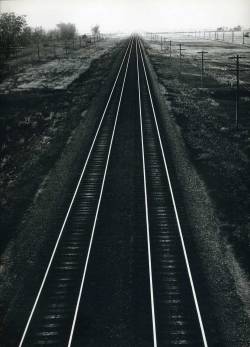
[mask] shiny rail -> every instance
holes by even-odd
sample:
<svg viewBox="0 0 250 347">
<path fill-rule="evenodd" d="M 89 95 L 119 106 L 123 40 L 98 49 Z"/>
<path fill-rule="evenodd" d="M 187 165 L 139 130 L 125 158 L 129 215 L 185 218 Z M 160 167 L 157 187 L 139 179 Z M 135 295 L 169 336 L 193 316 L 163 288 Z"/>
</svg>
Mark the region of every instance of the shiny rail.
<svg viewBox="0 0 250 347">
<path fill-rule="evenodd" d="M 111 150 L 125 82 L 129 63 L 133 39 L 129 42 L 103 113 L 82 171 L 60 231 L 48 265 L 18 347 L 38 345 L 71 346 L 77 314 L 82 292 L 97 219 Z"/>
<path fill-rule="evenodd" d="M 176 204 L 165 153 L 163 146 L 147 72 L 141 42 L 137 39 L 137 62 L 138 84 L 142 146 L 142 155 L 144 175 L 145 203 L 147 226 L 149 270 L 151 291 L 151 300 L 153 327 L 154 346 L 174 346 L 178 345 L 193 346 L 208 346 L 197 298 L 188 257 Z"/>
</svg>

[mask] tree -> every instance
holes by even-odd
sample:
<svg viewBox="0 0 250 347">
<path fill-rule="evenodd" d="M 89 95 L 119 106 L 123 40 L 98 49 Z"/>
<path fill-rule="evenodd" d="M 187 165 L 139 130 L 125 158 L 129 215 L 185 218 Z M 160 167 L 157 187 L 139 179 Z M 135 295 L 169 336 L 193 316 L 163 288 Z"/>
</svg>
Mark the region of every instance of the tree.
<svg viewBox="0 0 250 347">
<path fill-rule="evenodd" d="M 39 42 L 37 41 L 41 42 L 45 39 L 46 35 L 46 34 L 45 30 L 41 27 L 37 27 L 33 29 L 32 36 L 34 42 Z"/>
<path fill-rule="evenodd" d="M 100 35 L 100 29 L 99 25 L 95 25 L 95 26 L 91 28 L 92 33 L 94 40 L 94 42 L 97 41 Z"/>
<path fill-rule="evenodd" d="M 59 30 L 55 29 L 52 29 L 48 31 L 47 34 L 47 38 L 52 41 L 54 41 L 59 40 L 60 36 L 60 34 Z"/>
<path fill-rule="evenodd" d="M 243 28 L 239 25 L 238 25 L 234 27 L 233 30 L 234 31 L 240 32 L 242 29 Z"/>
<path fill-rule="evenodd" d="M 0 14 L 0 47 L 4 50 L 6 59 L 10 56 L 12 47 L 18 45 L 22 34 L 27 25 L 27 24 L 25 16 L 18 16 L 13 13 L 2 13 L 4 14 Z"/>
<path fill-rule="evenodd" d="M 98 36 L 100 33 L 100 26 L 99 25 L 95 25 L 95 26 L 91 28 L 92 35 L 94 36 Z"/>
<path fill-rule="evenodd" d="M 60 23 L 56 25 L 59 31 L 59 35 L 61 40 L 66 41 L 74 40 L 76 33 L 76 28 L 74 24 L 70 23 Z"/>
<path fill-rule="evenodd" d="M 20 36 L 20 44 L 24 46 L 25 46 L 29 45 L 32 41 L 32 28 L 28 26 L 25 26 Z"/>
<path fill-rule="evenodd" d="M 32 40 L 34 41 L 37 48 L 37 51 L 38 59 L 40 59 L 40 46 L 43 41 L 44 41 L 46 34 L 43 28 L 42 27 L 38 27 L 34 29 L 32 35 Z"/>
</svg>

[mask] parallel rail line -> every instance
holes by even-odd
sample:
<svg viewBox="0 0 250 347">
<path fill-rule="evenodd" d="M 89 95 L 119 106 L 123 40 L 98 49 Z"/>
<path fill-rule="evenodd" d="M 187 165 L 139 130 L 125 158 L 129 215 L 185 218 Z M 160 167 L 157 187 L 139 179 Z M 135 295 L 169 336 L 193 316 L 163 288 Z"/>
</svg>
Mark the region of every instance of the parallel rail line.
<svg viewBox="0 0 250 347">
<path fill-rule="evenodd" d="M 174 339 L 171 335 L 171 330 L 168 328 L 167 337 L 161 339 L 160 345 L 165 345 L 176 344 L 180 342 L 194 346 L 195 344 L 208 346 L 204 328 L 199 307 L 192 276 L 178 213 L 169 172 L 165 153 L 163 147 L 151 91 L 144 60 L 140 40 L 137 44 L 139 48 L 143 77 L 145 80 L 144 105 L 146 105 L 145 98 L 149 99 L 149 104 L 150 110 L 144 109 L 144 117 L 142 117 L 141 95 L 140 70 L 137 55 L 138 85 L 138 89 L 140 106 L 142 146 L 144 166 L 145 192 L 145 201 L 150 197 L 151 203 L 146 202 L 146 209 L 149 209 L 146 214 L 147 218 L 147 225 L 150 234 L 151 225 L 154 232 L 154 236 L 151 235 L 152 243 L 160 237 L 160 241 L 176 242 L 176 235 L 168 235 L 168 224 L 171 224 L 171 233 L 178 231 L 185 262 L 185 267 L 187 271 L 189 282 L 186 289 L 187 291 L 191 288 L 192 294 L 189 299 L 189 303 L 193 300 L 199 324 L 199 328 L 194 340 L 189 341 L 189 333 L 188 329 L 180 329 L 179 333 L 182 337 L 178 336 L 177 326 L 186 324 L 185 319 L 191 320 L 188 312 L 186 319 L 181 308 L 179 309 L 173 300 L 175 310 L 182 312 L 182 316 L 177 315 L 177 325 L 174 327 Z M 173 257 L 167 261 L 165 257 L 168 253 L 167 247 L 164 253 L 158 246 L 154 251 L 164 257 L 160 260 L 162 264 L 157 264 L 156 273 L 162 265 L 164 272 L 160 275 L 159 283 L 164 282 L 164 278 L 168 281 L 169 272 L 169 268 L 177 268 L 176 261 Z M 167 313 L 171 307 L 168 300 L 165 308 L 166 312 L 161 319 L 166 323 L 169 318 Z M 170 287 L 175 289 L 173 294 L 178 296 L 179 301 L 181 297 L 178 292 L 179 288 L 175 285 Z M 159 301 L 162 294 L 155 292 Z M 153 253 L 153 247 L 150 246 L 149 240 L 149 250 Z M 164 173 L 167 180 L 164 184 Z M 168 294 L 165 286 L 164 294 Z M 157 340 L 155 337 L 155 346 L 157 346 Z M 168 213 L 171 208 L 173 212 Z M 143 145 L 143 141 L 148 143 Z M 147 181 L 152 182 L 147 185 Z M 149 258 L 155 258 L 153 255 Z M 151 193 L 147 192 L 151 189 Z M 172 325 L 173 319 L 170 323 Z M 199 336 L 201 332 L 201 339 Z"/>
<path fill-rule="evenodd" d="M 144 219 L 147 254 L 144 261 L 148 272 L 149 284 L 147 303 L 150 307 L 152 332 L 152 342 L 153 347 L 182 345 L 189 346 L 208 346 L 207 340 L 193 280 L 171 180 L 159 125 L 142 44 L 139 38 L 132 38 L 129 42 L 90 149 L 62 226 L 47 268 L 19 344 L 19 347 L 37 345 L 72 346 L 80 306 L 82 301 L 90 257 L 95 257 L 92 247 L 108 169 L 109 168 L 110 158 L 125 89 L 130 87 L 126 83 L 127 74 L 132 62 L 131 57 L 134 53 L 138 98 L 139 118 L 138 129 L 141 147 L 141 156 L 143 175 L 144 214 L 138 218 Z"/>
<path fill-rule="evenodd" d="M 38 293 L 20 342 L 19 347 L 31 345 L 35 343 L 34 339 L 42 345 L 43 340 L 48 342 L 48 337 L 51 337 L 50 344 L 62 345 L 62 341 L 58 340 L 59 333 L 56 329 L 61 328 L 62 331 L 66 327 L 59 323 L 54 324 L 55 319 L 69 318 L 61 315 L 62 310 L 56 310 L 61 305 L 65 309 L 66 302 L 53 304 L 56 312 L 45 317 L 46 324 L 39 328 L 45 331 L 39 331 L 36 326 L 32 332 L 31 321 L 34 320 L 34 315 L 46 283 L 51 282 L 63 282 L 55 284 L 60 288 L 66 288 L 65 291 L 55 291 L 55 300 L 59 298 L 62 292 L 74 297 L 71 290 L 78 290 L 67 285 L 72 281 L 70 277 L 64 277 L 67 273 L 67 269 L 74 273 L 78 262 L 78 274 L 81 270 L 82 260 L 86 256 L 84 271 L 80 285 L 80 294 L 82 289 L 93 239 L 96 221 L 99 209 L 111 149 L 125 81 L 132 47 L 132 39 L 126 50 L 112 89 L 91 146 L 83 169 L 62 226 L 51 257 Z M 116 98 L 115 89 L 119 90 L 117 86 L 120 77 L 122 84 L 118 105 L 114 120 L 110 111 L 111 117 L 107 109 L 111 107 L 111 97 Z M 67 346 L 71 346 L 77 312 L 79 305 L 80 296 L 78 293 L 76 306 Z M 92 224 L 91 234 L 86 236 L 81 234 L 80 230 L 85 227 L 86 231 L 91 228 L 91 218 L 94 214 L 94 220 Z M 61 240 L 65 233 L 67 238 L 66 228 L 69 225 L 71 240 Z M 59 274 L 59 278 L 55 271 L 51 271 L 52 265 L 63 272 Z M 76 257 L 76 251 L 78 251 L 77 258 L 74 262 L 67 262 L 68 257 Z M 66 257 L 58 252 L 59 246 L 66 252 Z M 127 60 L 124 76 L 122 78 L 122 70 L 124 67 L 126 58 Z M 86 255 L 82 253 L 82 249 L 86 251 L 86 244 L 89 242 Z M 59 265 L 56 265 L 56 256 L 59 253 Z M 46 331 L 46 328 L 54 328 L 56 331 Z M 47 301 L 50 294 L 46 293 Z M 29 339 L 28 332 L 30 332 L 31 342 Z M 80 229 L 79 223 L 83 225 Z M 67 300 L 64 296 L 62 300 Z M 72 301 L 70 305 L 75 305 Z M 97 200 L 97 206 L 94 205 Z M 51 320 L 53 323 L 47 323 Z M 106 124 L 103 123 L 105 118 Z M 63 261 L 65 265 L 62 266 Z"/>
</svg>

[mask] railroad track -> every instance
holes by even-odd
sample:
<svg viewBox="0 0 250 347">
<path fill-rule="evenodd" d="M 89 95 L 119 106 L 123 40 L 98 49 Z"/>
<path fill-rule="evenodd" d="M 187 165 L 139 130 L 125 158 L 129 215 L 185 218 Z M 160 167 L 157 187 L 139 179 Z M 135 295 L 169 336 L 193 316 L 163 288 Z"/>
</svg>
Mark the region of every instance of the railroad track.
<svg viewBox="0 0 250 347">
<path fill-rule="evenodd" d="M 19 347 L 44 345 L 57 346 L 174 346 L 178 345 L 193 346 L 207 346 L 207 342 L 195 290 L 176 205 L 156 114 L 142 44 L 138 37 L 133 37 L 129 42 L 83 169 L 41 285 L 20 340 Z M 96 323 L 88 325 L 88 320 Z"/>
</svg>

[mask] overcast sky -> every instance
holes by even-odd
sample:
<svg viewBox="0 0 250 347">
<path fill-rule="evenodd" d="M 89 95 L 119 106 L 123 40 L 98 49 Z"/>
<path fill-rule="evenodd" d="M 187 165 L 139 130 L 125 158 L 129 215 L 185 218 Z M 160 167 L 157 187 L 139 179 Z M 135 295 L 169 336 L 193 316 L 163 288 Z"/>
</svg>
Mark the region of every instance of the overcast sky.
<svg viewBox="0 0 250 347">
<path fill-rule="evenodd" d="M 234 26 L 239 24 L 250 27 L 250 0 L 91 0 L 1 0 L 1 11 L 13 11 L 19 14 L 26 14 L 28 23 L 33 26 L 42 26 L 47 29 L 55 27 L 56 24 L 62 21 L 75 23 L 80 33 L 88 32 L 93 25 L 99 24 L 102 32 L 127 31 L 125 32 L 138 31 L 159 31 L 206 28 L 215 28 L 219 26 Z"/>
</svg>

